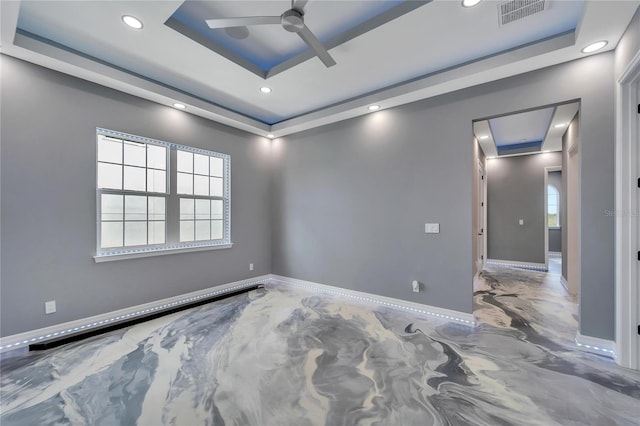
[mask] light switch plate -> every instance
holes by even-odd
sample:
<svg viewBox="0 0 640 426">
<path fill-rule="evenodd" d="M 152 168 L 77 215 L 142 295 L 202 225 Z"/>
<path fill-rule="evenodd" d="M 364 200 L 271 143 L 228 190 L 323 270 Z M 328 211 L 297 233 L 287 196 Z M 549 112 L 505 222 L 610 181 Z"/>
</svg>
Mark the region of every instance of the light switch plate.
<svg viewBox="0 0 640 426">
<path fill-rule="evenodd" d="M 425 226 L 425 233 L 437 234 L 440 233 L 440 227 L 439 223 L 426 223 Z"/>
<path fill-rule="evenodd" d="M 49 301 L 45 302 L 45 314 L 51 314 L 56 312 L 56 304 L 55 300 L 53 301 Z"/>
<path fill-rule="evenodd" d="M 524 220 L 523 219 L 519 219 L 519 225 L 524 225 Z"/>
</svg>

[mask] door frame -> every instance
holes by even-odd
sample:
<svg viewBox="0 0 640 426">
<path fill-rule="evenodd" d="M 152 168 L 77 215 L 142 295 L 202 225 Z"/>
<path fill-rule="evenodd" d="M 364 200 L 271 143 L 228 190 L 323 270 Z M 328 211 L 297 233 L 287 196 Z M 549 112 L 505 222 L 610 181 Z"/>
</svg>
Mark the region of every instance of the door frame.
<svg viewBox="0 0 640 426">
<path fill-rule="evenodd" d="M 478 224 L 482 230 L 482 256 L 480 264 L 477 269 L 478 271 L 482 271 L 486 265 L 487 257 L 487 183 L 487 169 L 485 164 L 482 160 L 478 160 L 478 171 L 479 177 L 478 181 L 479 183 L 478 187 L 479 193 L 479 201 L 481 205 L 477 213 L 481 216 L 482 221 L 478 221 Z M 476 218 L 477 221 L 480 218 Z"/>
<path fill-rule="evenodd" d="M 638 189 L 635 181 L 639 177 L 640 166 L 638 162 L 638 137 L 636 105 L 640 102 L 637 92 L 640 81 L 640 53 L 638 51 L 625 70 L 617 80 L 616 89 L 616 201 L 614 213 L 616 232 L 616 274 L 615 279 L 616 301 L 616 322 L 615 353 L 618 364 L 627 368 L 640 369 L 639 339 L 636 329 L 639 320 L 638 293 L 637 251 L 640 247 L 638 239 Z"/>
<path fill-rule="evenodd" d="M 544 236 L 545 244 L 544 242 L 545 254 L 545 267 L 548 272 L 549 266 L 549 238 L 548 215 L 548 201 L 547 192 L 549 172 L 562 171 L 562 166 L 548 166 L 544 168 L 544 226 L 545 232 Z M 559 214 L 566 214 L 566 212 L 562 212 Z M 558 205 L 558 210 L 560 207 Z"/>
</svg>

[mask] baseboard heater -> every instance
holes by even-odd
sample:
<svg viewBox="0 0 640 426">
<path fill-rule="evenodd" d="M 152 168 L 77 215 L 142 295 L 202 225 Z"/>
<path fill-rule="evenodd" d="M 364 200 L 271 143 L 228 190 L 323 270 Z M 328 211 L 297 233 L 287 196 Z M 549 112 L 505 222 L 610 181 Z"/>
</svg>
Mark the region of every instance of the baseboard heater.
<svg viewBox="0 0 640 426">
<path fill-rule="evenodd" d="M 148 321 L 184 310 L 207 304 L 244 293 L 257 289 L 264 288 L 264 284 L 259 283 L 234 291 L 221 294 L 189 303 L 166 309 L 167 310 L 153 312 L 146 315 L 141 315 L 131 319 L 101 327 L 94 328 L 86 331 L 40 342 L 29 345 L 29 351 L 37 351 L 50 349 L 81 340 Z"/>
</svg>

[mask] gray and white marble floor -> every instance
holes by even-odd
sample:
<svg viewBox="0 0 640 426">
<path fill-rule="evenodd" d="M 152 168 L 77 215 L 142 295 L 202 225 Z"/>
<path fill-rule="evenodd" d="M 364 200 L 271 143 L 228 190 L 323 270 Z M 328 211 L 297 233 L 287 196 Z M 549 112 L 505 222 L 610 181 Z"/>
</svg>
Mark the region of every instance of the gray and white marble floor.
<svg viewBox="0 0 640 426">
<path fill-rule="evenodd" d="M 0 422 L 3 426 L 63 424 L 82 425 L 515 425 L 640 425 L 640 373 L 620 368 L 606 358 L 574 351 L 573 337 L 577 326 L 575 305 L 549 273 L 509 270 L 485 270 L 475 288 L 476 315 L 480 323 L 475 329 L 397 310 L 288 287 L 272 286 L 48 351 L 6 358 L 1 361 Z"/>
</svg>

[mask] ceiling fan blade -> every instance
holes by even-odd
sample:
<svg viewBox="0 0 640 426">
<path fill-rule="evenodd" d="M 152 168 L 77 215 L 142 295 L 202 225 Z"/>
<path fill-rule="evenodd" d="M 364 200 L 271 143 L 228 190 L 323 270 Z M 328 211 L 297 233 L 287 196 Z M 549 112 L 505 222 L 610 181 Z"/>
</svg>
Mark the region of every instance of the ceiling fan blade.
<svg viewBox="0 0 640 426">
<path fill-rule="evenodd" d="M 324 63 L 327 68 L 336 65 L 335 61 L 330 55 L 319 40 L 315 36 L 309 29 L 306 25 L 304 27 L 298 34 L 307 45 L 313 50 L 320 60 Z"/>
<path fill-rule="evenodd" d="M 255 17 L 245 17 L 229 18 L 209 19 L 205 21 L 208 26 L 213 29 L 236 27 L 245 26 L 262 25 L 281 24 L 281 16 L 257 16 Z"/>
<path fill-rule="evenodd" d="M 304 8 L 308 2 L 308 0 L 295 0 L 293 4 L 292 9 L 295 9 L 299 11 L 303 11 L 304 9 Z"/>
</svg>

